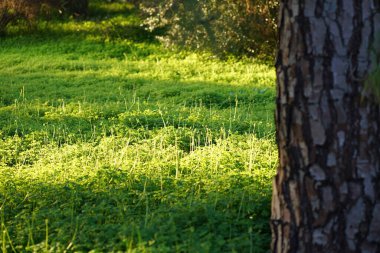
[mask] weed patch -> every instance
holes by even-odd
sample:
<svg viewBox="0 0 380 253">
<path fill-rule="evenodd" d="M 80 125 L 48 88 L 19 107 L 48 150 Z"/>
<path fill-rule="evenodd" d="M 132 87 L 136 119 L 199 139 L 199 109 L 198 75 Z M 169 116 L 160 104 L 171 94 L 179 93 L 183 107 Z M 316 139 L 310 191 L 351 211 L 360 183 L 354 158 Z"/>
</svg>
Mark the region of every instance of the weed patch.
<svg viewBox="0 0 380 253">
<path fill-rule="evenodd" d="M 269 249 L 270 234 L 268 221 L 272 178 L 277 162 L 277 154 L 274 142 L 273 112 L 274 108 L 274 71 L 271 67 L 251 59 L 221 61 L 207 54 L 164 49 L 147 35 L 141 35 L 132 7 L 116 2 L 108 4 L 104 1 L 90 3 L 89 20 L 65 20 L 45 25 L 39 22 L 40 30 L 36 33 L 24 34 L 16 27 L 10 27 L 9 37 L 0 39 L 0 244 L 3 252 L 45 251 L 62 252 L 116 252 L 265 252 Z M 116 35 L 127 31 L 127 35 Z"/>
</svg>

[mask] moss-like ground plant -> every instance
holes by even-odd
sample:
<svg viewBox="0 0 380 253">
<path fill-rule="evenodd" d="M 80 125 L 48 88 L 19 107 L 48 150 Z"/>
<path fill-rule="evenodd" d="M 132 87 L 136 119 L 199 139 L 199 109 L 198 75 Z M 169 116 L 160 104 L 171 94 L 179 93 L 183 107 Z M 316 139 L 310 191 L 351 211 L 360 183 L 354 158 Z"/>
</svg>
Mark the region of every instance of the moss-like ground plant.
<svg viewBox="0 0 380 253">
<path fill-rule="evenodd" d="M 183 52 L 165 49 L 155 42 L 153 35 L 140 33 L 139 22 L 131 7 L 123 3 L 91 2 L 89 18 L 85 20 L 63 20 L 40 21 L 38 31 L 24 32 L 22 24 L 9 26 L 7 37 L 0 39 L 0 245 L 2 252 L 267 252 L 270 239 L 269 224 L 270 187 L 277 157 L 273 136 L 274 72 L 271 67 L 251 59 L 221 61 L 206 53 Z"/>
</svg>

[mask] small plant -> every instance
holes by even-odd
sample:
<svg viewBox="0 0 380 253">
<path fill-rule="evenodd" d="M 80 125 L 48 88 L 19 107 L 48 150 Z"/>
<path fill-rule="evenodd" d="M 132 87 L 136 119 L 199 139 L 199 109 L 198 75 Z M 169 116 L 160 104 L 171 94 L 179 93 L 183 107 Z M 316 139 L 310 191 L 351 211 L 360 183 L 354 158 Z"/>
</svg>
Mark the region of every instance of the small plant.
<svg viewBox="0 0 380 253">
<path fill-rule="evenodd" d="M 366 89 L 369 90 L 380 102 L 380 67 L 377 67 L 373 70 L 372 70 L 367 78 L 366 83 Z"/>
<path fill-rule="evenodd" d="M 369 91 L 380 101 L 380 34 L 378 33 L 377 33 L 374 40 L 373 45 L 372 45 L 370 54 L 372 67 L 365 81 L 365 89 Z"/>
</svg>

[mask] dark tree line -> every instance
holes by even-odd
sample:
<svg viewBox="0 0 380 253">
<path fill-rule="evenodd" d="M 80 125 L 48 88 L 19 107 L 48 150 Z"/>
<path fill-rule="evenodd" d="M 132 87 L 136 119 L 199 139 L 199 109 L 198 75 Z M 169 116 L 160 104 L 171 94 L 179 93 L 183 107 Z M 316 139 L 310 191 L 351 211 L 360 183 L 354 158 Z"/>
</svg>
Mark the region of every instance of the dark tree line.
<svg viewBox="0 0 380 253">
<path fill-rule="evenodd" d="M 87 14 L 88 6 L 88 0 L 68 0 L 64 1 L 60 0 L 0 0 L 0 34 L 4 34 L 6 28 L 10 23 L 20 21 L 18 20 L 23 20 L 29 23 L 29 26 L 32 26 L 37 19 L 41 17 L 47 17 L 57 15 L 67 15 L 82 16 Z"/>
</svg>

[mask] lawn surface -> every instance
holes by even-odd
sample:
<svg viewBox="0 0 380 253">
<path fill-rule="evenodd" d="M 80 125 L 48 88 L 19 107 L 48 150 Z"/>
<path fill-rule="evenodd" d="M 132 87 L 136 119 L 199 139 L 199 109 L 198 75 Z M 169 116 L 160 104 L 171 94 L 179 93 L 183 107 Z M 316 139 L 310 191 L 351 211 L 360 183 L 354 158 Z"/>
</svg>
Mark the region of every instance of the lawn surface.
<svg viewBox="0 0 380 253">
<path fill-rule="evenodd" d="M 221 61 L 209 54 L 165 49 L 141 28 L 132 7 L 125 4 L 94 2 L 91 6 L 89 19 L 80 21 L 71 20 L 40 22 L 37 31 L 25 32 L 21 26 L 10 27 L 8 37 L 0 39 L 0 246 L 3 252 L 89 252 L 266 252 L 269 248 L 270 234 L 269 225 L 271 182 L 277 163 L 273 121 L 275 72 L 272 67 L 251 59 Z"/>
</svg>

